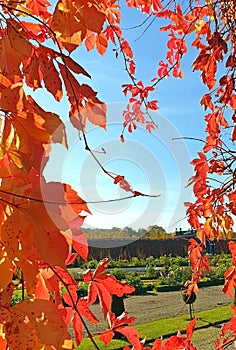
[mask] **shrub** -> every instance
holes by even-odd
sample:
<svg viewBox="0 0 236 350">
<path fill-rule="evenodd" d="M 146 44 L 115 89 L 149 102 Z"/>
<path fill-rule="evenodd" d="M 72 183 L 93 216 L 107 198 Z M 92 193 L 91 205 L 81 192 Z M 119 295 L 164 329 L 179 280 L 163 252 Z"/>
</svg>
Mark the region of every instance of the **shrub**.
<svg viewBox="0 0 236 350">
<path fill-rule="evenodd" d="M 72 271 L 74 270 L 70 271 L 71 276 L 77 281 L 81 281 L 83 280 L 83 276 L 81 271 Z"/>
<path fill-rule="evenodd" d="M 143 294 L 145 293 L 147 289 L 144 285 L 144 284 L 141 279 L 136 272 L 131 272 L 133 273 L 128 274 L 126 280 L 128 284 L 136 288 L 134 294 L 138 295 L 139 294 Z"/>
<path fill-rule="evenodd" d="M 189 259 L 188 255 L 187 257 L 176 256 L 178 257 L 173 258 L 174 263 L 179 266 L 189 266 Z"/>
<path fill-rule="evenodd" d="M 168 286 L 177 285 L 182 285 L 186 280 L 191 279 L 191 268 L 189 267 L 184 268 L 177 265 L 168 266 L 166 265 L 161 269 L 160 273 L 161 275 L 157 282 L 157 286 L 160 285 L 170 285 Z"/>
<path fill-rule="evenodd" d="M 10 304 L 10 306 L 13 306 L 22 300 L 23 299 L 19 296 L 15 294 L 13 294 L 12 297 Z"/>
<path fill-rule="evenodd" d="M 136 257 L 132 257 L 131 260 L 130 265 L 136 267 L 142 266 L 140 259 Z"/>
<path fill-rule="evenodd" d="M 88 292 L 88 283 L 80 282 L 78 286 L 77 294 L 79 298 L 87 296 Z"/>
<path fill-rule="evenodd" d="M 153 278 L 159 278 L 160 276 L 160 271 L 156 269 L 155 268 L 154 266 L 150 266 L 148 267 L 147 267 L 145 275 L 148 277 Z"/>
<path fill-rule="evenodd" d="M 119 268 L 115 268 L 111 270 L 111 273 L 119 280 L 126 280 L 127 276 L 127 273 L 123 270 Z"/>
<path fill-rule="evenodd" d="M 91 259 L 93 260 L 88 261 L 86 265 L 88 267 L 86 268 L 95 269 L 97 267 L 98 263 L 99 262 L 95 259 Z"/>
</svg>

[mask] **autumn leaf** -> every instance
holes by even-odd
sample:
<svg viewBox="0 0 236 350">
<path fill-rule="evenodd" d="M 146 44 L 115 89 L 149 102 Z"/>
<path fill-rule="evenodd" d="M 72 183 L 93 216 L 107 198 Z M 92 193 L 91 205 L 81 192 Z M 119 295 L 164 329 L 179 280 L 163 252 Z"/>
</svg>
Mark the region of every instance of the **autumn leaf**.
<svg viewBox="0 0 236 350">
<path fill-rule="evenodd" d="M 29 322 L 24 324 L 25 329 L 19 338 L 23 339 L 25 334 L 29 333 L 31 326 L 34 330 L 35 334 L 41 343 L 47 345 L 53 346 L 57 349 L 72 349 L 73 347 L 72 342 L 66 328 L 65 324 L 61 318 L 60 312 L 55 305 L 51 302 L 44 300 L 37 300 L 33 301 L 29 300 L 25 300 L 12 307 L 12 313 L 18 316 L 18 318 L 23 314 L 28 316 Z"/>
<path fill-rule="evenodd" d="M 13 270 L 13 266 L 12 262 L 9 258 L 7 252 L 7 250 L 6 252 L 3 245 L 3 241 L 1 244 L 0 257 L 0 268 L 1 272 L 0 287 L 0 293 L 12 280 Z"/>
<path fill-rule="evenodd" d="M 133 53 L 131 48 L 127 40 L 123 39 L 121 41 L 121 49 L 124 53 L 127 56 L 132 59 L 133 57 Z"/>
<path fill-rule="evenodd" d="M 84 282 L 89 282 L 88 297 L 88 305 L 92 305 L 96 300 L 98 295 L 100 302 L 104 318 L 106 320 L 107 314 L 111 307 L 111 294 L 114 294 L 121 298 L 125 294 L 131 294 L 135 290 L 133 286 L 128 286 L 127 283 L 119 281 L 112 275 L 104 272 L 108 265 L 108 259 L 106 258 L 101 261 L 93 273 L 90 269 L 83 273 Z"/>
<path fill-rule="evenodd" d="M 68 68 L 74 72 L 74 73 L 78 74 L 82 74 L 88 77 L 89 78 L 91 78 L 90 74 L 81 66 L 69 56 L 63 56 L 63 60 Z"/>
<path fill-rule="evenodd" d="M 131 324 L 135 321 L 135 317 L 128 317 L 128 313 L 126 312 L 122 313 L 121 315 L 116 318 L 115 314 L 111 312 L 109 312 L 107 318 L 108 316 L 108 323 L 110 328 L 101 333 L 99 337 L 104 343 L 106 345 L 108 345 L 114 336 L 116 332 L 120 333 L 126 337 L 128 341 L 132 344 L 135 349 L 140 350 L 142 349 L 142 346 L 140 342 L 138 331 L 134 328 L 129 326 L 129 324 Z"/>
<path fill-rule="evenodd" d="M 106 36 L 102 33 L 101 33 L 96 36 L 96 47 L 98 52 L 102 55 L 104 55 L 107 49 L 108 45 L 108 41 Z"/>
<path fill-rule="evenodd" d="M 66 308 L 66 312 L 71 316 L 67 319 L 72 319 L 72 323 L 75 339 L 78 346 L 81 342 L 82 338 L 82 331 L 83 325 L 81 317 L 81 315 L 83 316 L 92 323 L 94 324 L 98 322 L 100 322 L 99 321 L 95 315 L 91 312 L 88 306 L 87 300 L 84 298 L 79 298 L 77 297 L 77 293 L 70 293 L 70 294 L 66 292 L 63 296 L 63 299 L 68 306 Z M 73 297 L 73 301 L 72 302 L 71 296 Z M 75 308 L 76 305 L 76 310 Z"/>
<path fill-rule="evenodd" d="M 236 335 L 236 308 L 235 306 L 231 306 L 231 307 L 233 311 L 233 316 L 231 320 L 222 326 L 221 333 L 222 336 L 225 336 L 227 332 L 227 331 L 231 330 L 229 331 L 233 332 L 234 336 Z"/>
<path fill-rule="evenodd" d="M 13 282 L 12 281 L 8 283 L 5 288 L 1 290 L 0 295 L 0 303 L 1 307 L 9 307 L 12 297 L 14 290 L 15 287 Z"/>
<path fill-rule="evenodd" d="M 33 49 L 32 44 L 29 42 L 25 32 L 24 29 L 20 23 L 15 21 L 11 19 L 7 21 L 7 32 L 10 44 L 12 48 L 13 49 L 19 54 L 23 55 L 25 57 L 30 57 Z"/>
<path fill-rule="evenodd" d="M 124 176 L 118 175 L 117 175 L 114 180 L 115 185 L 116 184 L 119 184 L 120 188 L 121 188 L 127 192 L 133 192 L 131 187 L 127 181 L 125 180 Z"/>
<path fill-rule="evenodd" d="M 30 222 L 33 228 L 34 242 L 36 248 L 42 257 L 44 261 L 50 264 L 54 265 L 65 266 L 65 261 L 68 255 L 69 251 L 69 247 L 67 242 L 65 238 L 62 234 L 57 226 L 52 220 L 48 213 L 43 204 L 37 203 L 38 204 L 24 209 L 31 218 Z M 40 217 L 36 216 L 35 209 L 40 210 Z"/>
<path fill-rule="evenodd" d="M 90 51 L 94 49 L 96 45 L 96 40 L 97 36 L 96 33 L 95 33 L 91 31 L 87 30 L 85 41 L 85 46 L 88 51 Z"/>
<path fill-rule="evenodd" d="M 225 281 L 224 285 L 222 289 L 222 291 L 226 294 L 232 299 L 233 293 L 235 289 L 236 283 L 236 269 L 235 267 L 231 267 L 231 268 L 227 270 L 224 274 L 224 277 Z"/>
<path fill-rule="evenodd" d="M 48 11 L 48 6 L 49 8 L 50 4 L 47 0 L 26 0 L 26 7 L 31 10 L 31 14 L 37 16 L 41 17 L 42 19 L 46 20 L 51 17 L 51 15 Z"/>
<path fill-rule="evenodd" d="M 3 33 L 2 34 L 1 44 L 0 57 L 0 64 L 1 70 L 3 75 L 13 83 L 15 82 L 16 78 L 17 77 L 21 77 L 20 65 L 22 61 L 22 57 L 20 53 L 16 52 L 11 46 L 10 41 L 7 35 Z"/>
<path fill-rule="evenodd" d="M 229 249 L 232 257 L 232 262 L 233 266 L 227 270 L 224 274 L 225 283 L 222 289 L 222 291 L 226 294 L 232 299 L 233 295 L 234 291 L 235 293 L 236 281 L 236 243 L 232 241 L 231 240 L 228 244 Z"/>
<path fill-rule="evenodd" d="M 39 88 L 43 86 L 41 85 L 42 79 L 42 74 L 40 74 L 39 65 L 38 55 L 36 50 L 34 50 L 31 57 L 25 64 L 23 68 L 23 72 L 25 76 L 25 78 L 26 84 L 34 90 Z"/>
<path fill-rule="evenodd" d="M 43 80 L 46 88 L 53 96 L 57 101 L 60 101 L 63 95 L 62 88 L 62 84 L 61 79 L 52 59 L 47 58 L 49 57 L 40 58 L 40 55 L 39 58 L 39 67 L 42 73 Z"/>
<path fill-rule="evenodd" d="M 106 105 L 101 103 L 93 103 L 92 101 L 88 101 L 85 106 L 86 108 L 86 112 L 88 120 L 94 125 L 96 125 L 106 129 Z"/>
<path fill-rule="evenodd" d="M 95 5 L 95 1 L 89 1 L 81 0 L 76 3 L 69 1 L 60 0 L 57 4 L 53 16 L 51 26 L 52 30 L 56 32 L 61 41 L 63 46 L 70 52 L 71 52 L 82 43 L 86 35 L 87 30 L 98 33 L 102 31 L 103 24 L 105 20 L 105 15 Z"/>
<path fill-rule="evenodd" d="M 208 107 L 209 108 L 212 110 L 216 109 L 215 108 L 214 104 L 212 103 L 212 99 L 210 94 L 205 94 L 202 98 L 200 102 L 201 104 L 202 106 L 203 104 L 205 111 Z"/>
</svg>

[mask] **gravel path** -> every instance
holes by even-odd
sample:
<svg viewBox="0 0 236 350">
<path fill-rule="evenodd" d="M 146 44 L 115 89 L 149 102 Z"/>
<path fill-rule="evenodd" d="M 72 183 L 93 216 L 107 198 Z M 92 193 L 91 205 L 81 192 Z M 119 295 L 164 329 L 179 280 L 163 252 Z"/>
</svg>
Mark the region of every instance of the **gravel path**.
<svg viewBox="0 0 236 350">
<path fill-rule="evenodd" d="M 155 295 L 135 296 L 128 297 L 125 301 L 125 309 L 129 312 L 129 316 L 133 315 L 137 318 L 135 324 L 144 323 L 160 319 L 178 316 L 189 313 L 189 306 L 184 304 L 181 292 L 160 292 Z M 201 311 L 213 309 L 218 306 L 227 305 L 231 303 L 230 299 L 221 292 L 222 286 L 211 286 L 213 287 L 201 288 L 194 305 L 195 314 Z M 90 325 L 90 329 L 92 333 L 100 332 L 106 328 L 106 322 L 102 322 L 96 325 Z M 92 312 L 94 312 L 99 319 L 102 320 L 102 316 L 100 310 L 100 306 L 97 304 L 91 307 Z"/>
</svg>

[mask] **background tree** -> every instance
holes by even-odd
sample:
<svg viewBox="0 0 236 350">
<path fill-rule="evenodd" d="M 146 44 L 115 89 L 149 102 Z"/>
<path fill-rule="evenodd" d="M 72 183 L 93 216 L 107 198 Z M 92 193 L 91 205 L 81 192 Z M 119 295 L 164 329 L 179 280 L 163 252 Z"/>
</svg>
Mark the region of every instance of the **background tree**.
<svg viewBox="0 0 236 350">
<path fill-rule="evenodd" d="M 146 239 L 163 239 L 171 237 L 166 233 L 165 229 L 160 226 L 156 225 L 153 225 L 148 227 L 145 234 L 143 238 Z"/>
<path fill-rule="evenodd" d="M 188 1 L 184 3 L 154 0 L 126 0 L 128 7 L 134 7 L 149 17 L 167 19 L 167 25 L 161 28 L 169 35 L 166 60 L 160 60 L 156 75 L 147 86 L 136 75 L 136 67 L 133 52 L 120 27 L 120 3 L 114 0 L 89 0 L 69 1 L 59 0 L 53 10 L 47 1 L 28 0 L 15 2 L 0 1 L 0 107 L 2 124 L 0 161 L 1 193 L 0 212 L 1 218 L 0 249 L 0 348 L 5 349 L 73 349 L 73 343 L 67 329 L 71 319 L 77 345 L 81 342 L 83 326 L 90 337 L 94 348 L 98 347 L 84 319 L 94 323 L 99 322 L 88 308 L 99 298 L 104 319 L 109 320 L 109 328 L 99 336 L 105 344 L 109 344 L 116 331 L 124 335 L 136 350 L 144 348 L 135 329 L 129 325 L 135 321 L 125 313 L 117 319 L 111 311 L 111 295 L 121 296 L 133 292 L 133 288 L 105 273 L 107 259 L 103 260 L 94 272 L 88 270 L 84 275 L 84 281 L 89 284 L 88 299 L 77 298 L 77 284 L 66 270 L 66 265 L 72 263 L 77 254 L 86 260 L 88 252 L 86 238 L 80 229 L 84 219 L 82 212 L 90 212 L 87 204 L 69 185 L 56 182 L 47 182 L 42 174 L 49 157 L 52 143 L 60 143 L 66 147 L 66 135 L 65 128 L 59 116 L 52 112 L 45 111 L 28 91 L 43 88 L 59 102 L 66 93 L 70 107 L 69 115 L 72 125 L 79 130 L 86 149 L 100 166 L 102 171 L 124 190 L 128 192 L 127 198 L 144 195 L 131 187 L 122 175 L 112 173 L 105 169 L 89 145 L 86 136 L 86 122 L 106 128 L 106 105 L 99 100 L 96 92 L 89 85 L 79 83 L 79 75 L 90 77 L 89 73 L 71 58 L 70 54 L 83 43 L 88 50 L 96 49 L 102 56 L 107 51 L 109 41 L 113 44 L 115 54 L 122 57 L 130 83 L 122 85 L 124 93 L 129 99 L 127 108 L 124 112 L 124 129 L 121 135 L 121 142 L 125 140 L 126 128 L 130 133 L 142 122 L 150 132 L 159 121 L 154 121 L 149 112 L 158 109 L 157 100 L 149 100 L 149 95 L 163 79 L 171 75 L 177 78 L 182 78 L 181 58 L 188 52 L 187 38 L 199 52 L 193 63 L 193 70 L 199 70 L 202 81 L 208 90 L 199 103 L 208 111 L 205 117 L 207 135 L 203 148 L 192 163 L 196 172 L 191 181 L 196 198 L 196 203 L 187 203 L 189 222 L 197 231 L 201 244 L 190 239 L 189 253 L 194 273 L 188 292 L 196 291 L 202 269 L 209 270 L 209 265 L 204 253 L 206 238 L 217 238 L 222 232 L 226 235 L 232 227 L 236 201 L 235 184 L 235 153 L 232 142 L 236 140 L 235 111 L 236 102 L 235 85 L 235 0 Z M 192 320 L 187 330 L 187 336 L 171 337 L 163 346 L 160 338 L 154 342 L 153 349 L 183 348 L 194 349 L 191 339 L 196 320 Z M 11 308 L 10 303 L 14 287 L 11 278 L 21 270 L 22 292 L 22 301 Z M 226 274 L 225 292 L 231 297 L 235 284 L 235 245 L 232 241 L 229 245 L 233 258 L 233 267 Z M 235 338 L 235 317 L 222 330 L 223 340 L 219 338 L 218 345 L 222 348 L 228 345 L 229 339 L 223 337 L 230 328 Z M 223 129 L 232 130 L 230 140 L 224 140 Z M 25 287 L 30 300 L 24 300 Z M 209 177 L 214 177 L 215 181 L 210 181 Z M 76 252 L 72 254 L 72 245 Z"/>
</svg>

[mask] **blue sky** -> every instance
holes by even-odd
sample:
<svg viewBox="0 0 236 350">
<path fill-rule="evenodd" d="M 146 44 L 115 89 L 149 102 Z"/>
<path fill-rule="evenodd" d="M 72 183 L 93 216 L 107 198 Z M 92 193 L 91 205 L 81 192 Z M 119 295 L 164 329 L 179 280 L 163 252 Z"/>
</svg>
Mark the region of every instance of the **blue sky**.
<svg viewBox="0 0 236 350">
<path fill-rule="evenodd" d="M 88 216 L 85 222 L 89 227 L 120 227 L 131 226 L 137 229 L 156 224 L 162 226 L 169 232 L 173 231 L 177 228 L 189 228 L 185 218 L 184 202 L 193 200 L 191 188 L 185 188 L 187 181 L 192 175 L 192 168 L 188 163 L 194 158 L 201 147 L 201 143 L 196 141 L 172 140 L 183 136 L 204 138 L 204 124 L 203 117 L 204 113 L 198 102 L 205 91 L 198 74 L 190 69 L 196 53 L 191 47 L 188 56 L 183 59 L 183 69 L 185 75 L 183 79 L 164 79 L 150 98 L 159 100 L 160 110 L 153 115 L 159 127 L 152 135 L 146 132 L 142 126 L 133 134 L 125 133 L 126 140 L 124 144 L 120 143 L 119 138 L 122 128 L 122 112 L 125 107 L 126 100 L 122 93 L 121 84 L 129 82 L 122 59 L 115 59 L 111 44 L 108 51 L 103 58 L 95 51 L 87 53 L 84 46 L 73 53 L 73 58 L 87 70 L 92 77 L 91 81 L 79 77 L 79 81 L 91 84 L 101 100 L 107 103 L 108 109 L 107 131 L 89 125 L 87 136 L 91 148 L 98 151 L 104 148 L 107 154 L 98 154 L 100 160 L 109 170 L 124 176 L 135 190 L 161 196 L 155 199 L 145 198 L 138 198 L 114 203 L 90 204 L 93 216 Z M 128 194 L 121 190 L 102 172 L 84 149 L 83 142 L 79 140 L 77 132 L 71 128 L 67 120 L 68 110 L 68 104 L 64 98 L 60 104 L 45 98 L 44 103 L 49 109 L 53 108 L 64 120 L 68 128 L 69 148 L 67 152 L 60 146 L 54 147 L 50 161 L 45 172 L 48 180 L 58 180 L 70 183 L 86 201 L 106 200 L 125 196 Z M 144 17 L 135 11 L 124 10 L 122 22 L 123 35 L 128 38 L 132 46 L 137 64 L 137 77 L 147 83 L 156 75 L 159 59 L 165 59 L 167 35 L 163 33 L 159 33 L 158 29 L 164 22 L 158 25 L 158 18 L 138 41 L 145 27 L 134 30 L 124 30 L 140 23 Z"/>
</svg>

